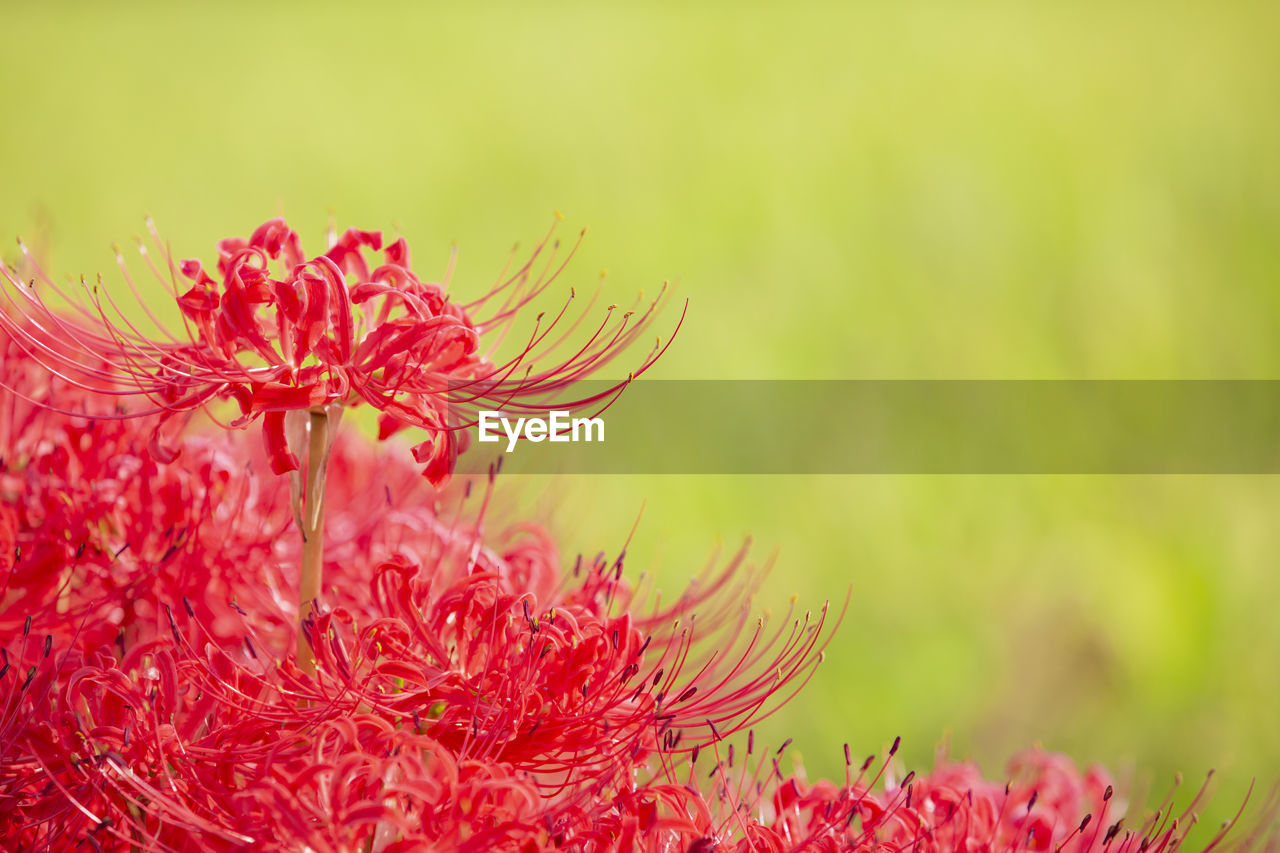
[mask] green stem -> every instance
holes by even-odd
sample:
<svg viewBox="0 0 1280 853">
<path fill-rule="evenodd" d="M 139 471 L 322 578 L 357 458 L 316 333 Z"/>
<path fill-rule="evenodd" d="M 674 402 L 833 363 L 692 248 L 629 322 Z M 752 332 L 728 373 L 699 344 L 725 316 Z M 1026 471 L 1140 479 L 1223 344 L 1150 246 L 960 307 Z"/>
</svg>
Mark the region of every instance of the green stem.
<svg viewBox="0 0 1280 853">
<path fill-rule="evenodd" d="M 311 409 L 305 499 L 302 514 L 302 528 L 303 544 L 301 565 L 297 654 L 299 665 L 305 673 L 314 674 L 315 666 L 313 649 L 304 632 L 303 624 L 311 615 L 322 588 L 325 465 L 327 461 L 329 418 L 325 409 Z"/>
</svg>

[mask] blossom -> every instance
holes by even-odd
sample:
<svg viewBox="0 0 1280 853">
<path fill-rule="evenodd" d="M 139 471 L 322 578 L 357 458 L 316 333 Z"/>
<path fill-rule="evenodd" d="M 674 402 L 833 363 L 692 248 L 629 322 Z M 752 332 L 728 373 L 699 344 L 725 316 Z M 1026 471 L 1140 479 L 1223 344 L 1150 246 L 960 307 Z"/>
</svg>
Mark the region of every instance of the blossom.
<svg viewBox="0 0 1280 853">
<path fill-rule="evenodd" d="M 428 843 L 475 850 L 586 845 L 643 776 L 659 777 L 671 762 L 765 714 L 812 670 L 831 631 L 797 620 L 792 629 L 735 641 L 746 620 L 735 587 L 754 582 L 738 557 L 669 606 L 648 608 L 623 578 L 623 558 L 580 560 L 568 579 L 551 537 L 526 523 L 495 539 L 478 522 L 440 517 L 432 492 L 400 455 L 383 453 L 353 433 L 335 442 L 329 480 L 335 494 L 326 571 L 346 592 L 338 606 L 316 615 L 306 630 L 316 667 L 306 672 L 289 655 L 293 603 L 278 591 L 292 585 L 297 542 L 278 533 L 289 521 L 288 491 L 277 478 L 258 476 L 266 457 L 236 433 L 186 437 L 178 462 L 157 466 L 145 450 L 145 421 L 63 415 L 41 405 L 35 390 L 9 379 L 37 399 L 2 402 L 40 420 L 40 438 L 25 430 L 10 435 L 3 529 L 21 558 L 5 567 L 0 643 L 8 667 L 0 677 L 0 803 L 0 845 L 39 850 L 79 843 L 97 849 L 366 849 L 417 849 Z M 67 508 L 55 524 L 38 516 L 50 505 Z M 158 529 L 172 524 L 189 528 L 181 536 Z"/>
<path fill-rule="evenodd" d="M 297 498 L 279 476 L 282 447 L 230 431 L 172 436 L 181 453 L 155 453 L 161 423 L 223 395 L 241 402 L 240 425 L 281 412 L 375 401 L 353 391 L 364 342 L 403 334 L 422 363 L 410 370 L 388 343 L 366 386 L 433 373 L 471 389 L 559 387 L 613 352 L 608 342 L 591 362 L 511 379 L 469 343 L 481 328 L 441 298 L 432 318 L 394 319 L 420 283 L 368 301 L 351 293 L 387 283 L 358 264 L 377 238 L 349 231 L 347 255 L 299 263 L 295 236 L 281 225 L 226 248 L 221 284 L 192 265 L 186 322 L 206 330 L 164 348 L 105 321 L 63 320 L 21 286 L 35 311 L 0 322 L 0 850 L 413 852 L 418 851 L 853 851 L 857 853 L 1171 853 L 1186 842 L 1201 796 L 1179 811 L 1168 798 L 1152 815 L 1128 811 L 1108 773 L 1038 749 L 1019 755 L 1001 778 L 988 778 L 973 763 L 942 760 L 930 771 L 901 775 L 894 746 L 859 763 L 846 745 L 844 779 L 809 782 L 800 768 L 783 773 L 785 750 L 756 744 L 753 724 L 795 698 L 820 661 L 845 608 L 758 618 L 748 605 L 758 580 L 742 549 L 667 605 L 627 581 L 625 553 L 563 559 L 551 534 L 526 521 L 494 535 L 489 503 L 498 477 L 449 492 L 427 484 L 404 456 L 351 432 L 325 447 L 323 470 L 333 494 L 325 551 L 283 533 L 295 519 Z M 1231 829 L 1236 850 L 1273 849 L 1278 800 L 1271 797 L 1254 829 L 1224 827 L 1202 849 L 1216 850 Z M 309 553 L 343 594 L 327 609 L 282 593 L 300 584 Z M 353 306 L 348 355 L 338 295 L 309 320 L 311 288 L 336 288 L 339 283 Z M 130 412 L 115 404 L 142 389 L 157 402 L 150 412 Z M 259 265 L 280 257 L 290 270 L 274 278 Z M 295 305 L 275 286 L 294 281 Z M 421 389 L 430 412 L 444 398 Z M 275 326 L 255 313 L 273 305 Z M 439 341 L 421 328 L 454 330 Z"/>
<path fill-rule="evenodd" d="M 563 399 L 571 385 L 602 367 L 639 337 L 663 297 L 619 316 L 611 305 L 599 327 L 566 359 L 555 355 L 582 318 L 552 338 L 576 293 L 548 323 L 540 313 L 521 351 L 506 360 L 495 360 L 495 350 L 522 308 L 550 287 L 569 258 L 560 260 L 551 234 L 539 242 L 528 259 L 486 295 L 465 305 L 451 301 L 443 283 L 424 281 L 412 269 L 408 245 L 402 237 L 385 245 L 380 232 L 349 229 L 340 236 L 331 233 L 327 252 L 308 258 L 297 233 L 278 217 L 259 226 L 249 237 L 221 240 L 214 275 L 199 260 L 172 261 L 153 227 L 155 253 L 140 244 L 143 259 L 156 279 L 176 298 L 184 333 L 171 333 L 141 297 L 118 252 L 117 258 L 126 281 L 155 327 L 149 332 L 125 315 L 105 288 L 85 286 L 87 300 L 76 300 L 43 274 L 24 249 L 24 271 L 0 265 L 7 305 L 0 308 L 0 324 L 33 361 L 87 389 L 116 398 L 143 395 L 151 405 L 131 414 L 181 415 L 203 408 L 216 399 L 235 400 L 240 414 L 229 425 L 240 428 L 260 418 L 273 472 L 298 470 L 297 443 L 290 447 L 285 414 L 367 404 L 380 411 L 379 438 L 413 426 L 428 434 L 412 451 L 431 483 L 442 484 L 451 473 L 476 408 L 526 405 L 556 399 L 561 407 L 606 402 L 618 388 L 577 399 Z M 75 306 L 74 315 L 58 313 L 43 300 L 47 289 Z M 630 375 L 642 374 L 666 348 L 659 341 Z M 178 273 L 190 283 L 184 291 L 176 284 Z M 482 346 L 484 335 L 493 335 L 492 346 Z M 152 448 L 167 460 L 159 441 Z"/>
<path fill-rule="evenodd" d="M 1141 815 L 1127 808 L 1108 773 L 1038 749 L 1025 753 L 994 778 L 971 763 L 942 760 L 928 772 L 900 774 L 897 745 L 859 763 L 846 746 L 844 779 L 812 781 L 782 768 L 788 743 L 769 749 L 755 739 L 753 723 L 792 699 L 820 661 L 838 612 L 757 619 L 744 602 L 758 579 L 741 550 L 666 606 L 627 582 L 625 554 L 563 559 L 549 533 L 524 521 L 497 535 L 486 528 L 492 478 L 446 510 L 409 460 L 352 432 L 335 441 L 328 475 L 334 495 L 325 570 L 345 595 L 305 626 L 315 665 L 307 672 L 290 653 L 297 602 L 280 592 L 296 583 L 298 541 L 279 535 L 290 524 L 289 489 L 267 470 L 265 449 L 236 431 L 184 436 L 175 463 L 158 465 L 146 449 L 147 420 L 112 418 L 112 408 L 72 383 L 21 369 L 27 356 L 11 352 L 0 402 L 17 426 L 0 438 L 0 849 L 138 851 L 540 851 L 919 851 L 923 853 L 1167 853 L 1185 843 L 1198 804 Z M 1258 829 L 1234 829 L 1236 849 L 1261 848 L 1275 819 L 1276 803 L 1264 805 Z M 63 400 L 76 416 L 44 405 L 46 394 Z"/>
</svg>

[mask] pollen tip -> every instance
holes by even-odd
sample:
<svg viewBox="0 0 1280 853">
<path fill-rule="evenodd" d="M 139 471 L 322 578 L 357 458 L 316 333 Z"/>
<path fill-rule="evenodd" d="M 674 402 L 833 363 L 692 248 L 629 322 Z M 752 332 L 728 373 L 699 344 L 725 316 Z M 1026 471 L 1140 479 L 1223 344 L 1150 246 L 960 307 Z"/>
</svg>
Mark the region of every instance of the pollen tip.
<svg viewBox="0 0 1280 853">
<path fill-rule="evenodd" d="M 563 221 L 564 217 L 562 213 L 558 208 L 554 212 L 554 216 L 557 222 Z"/>
</svg>

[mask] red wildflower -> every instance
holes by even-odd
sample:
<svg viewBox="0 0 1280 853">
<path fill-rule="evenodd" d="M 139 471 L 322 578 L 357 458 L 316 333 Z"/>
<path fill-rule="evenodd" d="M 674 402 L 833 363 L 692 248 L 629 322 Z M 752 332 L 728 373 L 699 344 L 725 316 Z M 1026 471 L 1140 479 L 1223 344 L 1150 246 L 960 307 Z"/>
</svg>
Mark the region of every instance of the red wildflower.
<svg viewBox="0 0 1280 853">
<path fill-rule="evenodd" d="M 549 400 L 602 366 L 637 338 L 662 299 L 652 301 L 638 318 L 629 310 L 614 321 L 613 305 L 593 334 L 571 356 L 557 360 L 555 351 L 569 333 L 551 339 L 552 330 L 566 317 L 569 303 L 545 326 L 540 314 L 523 349 L 509 361 L 491 362 L 497 341 L 505 336 L 519 309 L 547 289 L 565 265 L 549 233 L 520 268 L 478 300 L 462 305 L 450 302 L 443 283 L 425 282 L 412 270 L 407 243 L 399 238 L 384 247 L 380 232 L 352 230 L 331 238 L 327 252 L 310 258 L 283 219 L 272 219 L 249 236 L 219 242 L 216 279 L 196 259 L 174 264 L 152 229 L 160 264 L 140 245 L 145 262 L 158 281 L 172 293 L 182 314 L 186 334 L 172 335 L 145 305 L 119 255 L 120 269 L 158 331 L 148 334 L 125 316 L 107 292 L 87 287 L 88 303 L 72 300 L 27 257 L 31 280 L 0 264 L 8 306 L 0 306 L 0 324 L 38 364 L 89 389 L 111 395 L 143 393 L 163 415 L 190 412 L 220 398 L 236 400 L 241 414 L 230 425 L 240 427 L 261 417 L 273 471 L 298 470 L 298 459 L 286 438 L 285 413 L 367 403 L 381 411 L 380 438 L 411 425 L 429 433 L 413 452 L 433 484 L 445 481 L 454 467 L 462 433 L 474 409 Z M 40 294 L 50 289 L 75 306 L 75 317 L 54 313 Z M 631 375 L 643 373 L 666 347 L 655 346 Z M 500 296 L 503 302 L 485 320 L 476 321 L 473 314 Z M 586 405 L 609 396 L 606 392 L 583 400 L 561 400 L 559 406 Z M 175 268 L 192 284 L 179 293 Z M 494 347 L 481 347 L 485 334 L 495 335 Z"/>
<path fill-rule="evenodd" d="M 920 777 L 891 778 L 897 746 L 856 766 L 846 746 L 845 779 L 813 783 L 782 773 L 779 750 L 757 750 L 749 725 L 792 697 L 818 664 L 830 635 L 829 610 L 769 622 L 751 617 L 743 551 L 668 607 L 651 606 L 623 580 L 623 556 L 575 561 L 570 578 L 549 535 L 528 524 L 497 540 L 484 534 L 486 490 L 478 513 L 467 513 L 468 489 L 449 512 L 408 461 L 352 436 L 328 446 L 327 406 L 392 399 L 350 390 L 364 364 L 376 362 L 365 387 L 426 373 L 470 387 L 457 399 L 414 385 L 430 406 L 502 388 L 513 394 L 570 380 L 613 350 L 531 381 L 508 379 L 467 343 L 476 329 L 441 298 L 431 317 L 402 318 L 395 306 L 428 299 L 420 282 L 368 300 L 351 295 L 364 285 L 391 286 L 360 263 L 373 238 L 355 231 L 335 258 L 297 263 L 296 235 L 271 225 L 252 240 L 226 245 L 223 291 L 195 267 L 186 316 L 199 335 L 164 348 L 90 314 L 96 332 L 53 316 L 24 288 L 34 315 L 0 322 L 0 740 L 0 850 L 414 852 L 419 851 L 852 851 L 866 853 L 1172 853 L 1184 843 L 1199 797 L 1179 813 L 1165 801 L 1153 815 L 1129 819 L 1105 772 L 1080 773 L 1065 757 L 1034 751 L 1014 761 L 1007 781 L 989 781 L 972 764 L 944 762 Z M 282 536 L 300 505 L 279 477 L 257 477 L 268 457 L 236 434 L 187 437 L 177 464 L 163 465 L 144 446 L 158 424 L 116 409 L 109 394 L 137 393 L 138 386 L 157 399 L 154 420 L 224 395 L 242 402 L 242 423 L 301 403 L 312 418 L 305 542 Z M 335 494 L 325 572 L 344 593 L 337 607 L 319 613 L 283 594 L 312 568 L 318 596 L 320 502 L 311 485 L 326 472 Z M 398 343 L 362 361 L 361 343 L 403 334 L 422 371 L 398 362 Z M 1273 797 L 1257 829 L 1233 836 L 1238 851 L 1262 847 L 1280 806 Z M 374 330 L 347 334 L 335 281 Z M 280 256 L 292 267 L 277 279 L 260 270 Z M 296 619 L 308 656 L 288 654 Z M 275 327 L 255 313 L 265 304 L 276 308 Z M 271 466 L 280 469 L 281 446 L 272 440 Z M 329 306 L 308 320 L 312 298 Z M 1204 849 L 1219 849 L 1226 827 Z"/>
<path fill-rule="evenodd" d="M 547 535 L 525 524 L 507 544 L 487 540 L 476 523 L 440 517 L 433 493 L 397 455 L 377 456 L 353 435 L 335 444 L 329 481 L 336 495 L 326 573 L 346 591 L 342 603 L 306 626 L 316 668 L 306 673 L 288 656 L 292 604 L 277 591 L 291 584 L 298 544 L 278 531 L 290 522 L 287 490 L 278 479 L 254 477 L 232 435 L 187 438 L 178 464 L 156 467 L 138 440 L 134 422 L 67 417 L 30 403 L 45 440 L 18 433 L 13 496 L 0 504 L 24 559 L 7 567 L 3 613 L 35 617 L 0 620 L 0 651 L 12 666 L 0 675 L 0 803 L 0 844 L 36 850 L 76 845 L 112 850 L 421 849 L 430 843 L 456 850 L 586 848 L 638 781 L 660 775 L 685 752 L 769 709 L 811 670 L 827 632 L 801 630 L 802 643 L 733 642 L 743 611 L 728 593 L 741 559 L 669 608 L 646 613 L 621 578 L 622 559 L 582 561 L 576 583 L 561 577 L 559 556 Z M 192 528 L 181 538 L 159 531 L 165 504 Z M 52 525 L 31 514 L 47 505 L 68 508 Z"/>
<path fill-rule="evenodd" d="M 151 468 L 134 422 L 77 418 L 2 401 L 35 429 L 10 432 L 3 455 L 12 460 L 0 498 L 0 544 L 15 550 L 0 570 L 0 849 L 137 851 L 489 851 L 845 850 L 860 853 L 1173 853 L 1194 819 L 1169 808 L 1121 823 L 1122 807 L 1101 770 L 1081 774 L 1063 757 L 1033 751 L 1012 766 L 1007 780 L 989 781 L 971 764 L 943 763 L 925 775 L 885 782 L 895 752 L 849 767 L 844 780 L 813 783 L 782 773 L 779 755 L 733 733 L 787 699 L 817 663 L 828 632 L 820 617 L 779 620 L 782 631 L 766 632 L 741 603 L 752 578 L 741 573 L 741 556 L 667 608 L 647 608 L 622 579 L 622 558 L 577 560 L 565 574 L 551 538 L 527 524 L 496 540 L 466 511 L 438 509 L 439 497 L 404 459 L 351 436 L 334 444 L 329 483 L 336 494 L 326 572 L 345 592 L 342 603 L 306 624 L 316 668 L 305 672 L 288 653 L 295 603 L 278 592 L 293 583 L 298 543 L 278 533 L 290 523 L 289 491 L 277 477 L 256 477 L 266 458 L 231 434 L 187 438 L 178 464 Z M 1261 848 L 1267 825 L 1235 834 L 1236 850 Z M 160 526 L 191 523 L 175 551 Z M 61 504 L 68 509 L 50 524 L 33 514 Z M 113 459 L 88 458 L 96 446 Z M 95 477 L 97 490 L 75 484 Z"/>
</svg>

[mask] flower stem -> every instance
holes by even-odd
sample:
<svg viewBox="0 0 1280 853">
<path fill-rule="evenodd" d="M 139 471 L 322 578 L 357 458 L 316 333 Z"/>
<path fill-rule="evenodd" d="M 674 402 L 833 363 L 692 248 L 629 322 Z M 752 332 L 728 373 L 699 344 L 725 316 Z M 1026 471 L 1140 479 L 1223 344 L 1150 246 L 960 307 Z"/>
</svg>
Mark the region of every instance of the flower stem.
<svg viewBox="0 0 1280 853">
<path fill-rule="evenodd" d="M 303 671 L 312 675 L 315 671 L 314 652 L 306 634 L 305 622 L 311 617 L 322 588 L 325 466 L 327 462 L 329 419 L 326 409 L 311 409 L 305 499 L 302 515 L 302 529 L 303 543 L 301 565 L 297 649 L 298 662 Z"/>
</svg>

